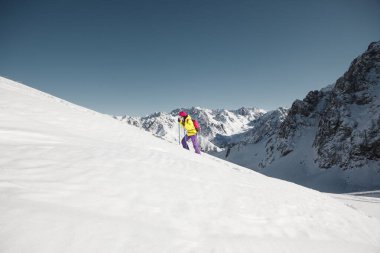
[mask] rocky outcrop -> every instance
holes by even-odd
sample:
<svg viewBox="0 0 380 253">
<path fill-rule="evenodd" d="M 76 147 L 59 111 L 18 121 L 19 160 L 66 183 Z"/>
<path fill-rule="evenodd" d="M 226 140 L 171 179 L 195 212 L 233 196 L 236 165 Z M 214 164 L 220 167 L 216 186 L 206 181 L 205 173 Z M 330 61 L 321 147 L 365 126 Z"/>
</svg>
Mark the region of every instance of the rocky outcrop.
<svg viewBox="0 0 380 253">
<path fill-rule="evenodd" d="M 225 143 L 219 143 L 226 149 L 221 157 L 228 160 L 251 168 L 267 175 L 291 181 L 320 190 L 334 191 L 338 192 L 347 191 L 377 189 L 380 185 L 380 42 L 370 43 L 367 51 L 353 61 L 346 73 L 333 84 L 320 90 L 310 91 L 303 100 L 296 100 L 286 113 L 270 112 L 252 122 L 255 127 L 244 133 L 222 139 Z"/>
<path fill-rule="evenodd" d="M 364 54 L 354 60 L 349 69 L 342 77 L 338 79 L 321 114 L 317 132 L 313 146 L 317 149 L 318 156 L 315 161 L 323 168 L 328 168 L 334 165 L 337 165 L 344 169 L 363 166 L 369 160 L 380 161 L 380 97 L 380 43 L 372 43 Z"/>
</svg>

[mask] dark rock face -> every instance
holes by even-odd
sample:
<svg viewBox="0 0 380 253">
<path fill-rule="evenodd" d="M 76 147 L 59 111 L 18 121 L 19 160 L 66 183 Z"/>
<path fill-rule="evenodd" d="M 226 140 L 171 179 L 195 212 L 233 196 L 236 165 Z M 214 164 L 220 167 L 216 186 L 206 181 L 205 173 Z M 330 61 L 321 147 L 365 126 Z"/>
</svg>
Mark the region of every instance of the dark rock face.
<svg viewBox="0 0 380 253">
<path fill-rule="evenodd" d="M 320 91 L 315 90 L 309 92 L 306 97 L 302 100 L 297 100 L 293 102 L 292 106 L 289 110 L 288 115 L 282 123 L 279 129 L 278 134 L 279 138 L 288 138 L 294 135 L 294 132 L 301 126 L 309 126 L 313 123 L 307 118 L 313 118 L 316 108 L 321 100 L 325 95 L 324 93 Z"/>
<path fill-rule="evenodd" d="M 337 80 L 334 90 L 334 92 L 338 93 L 342 93 L 352 95 L 361 91 L 367 91 L 370 86 L 375 84 L 369 80 L 372 71 L 375 71 L 375 73 L 379 74 L 380 68 L 379 64 L 380 60 L 380 48 L 379 42 L 374 42 L 369 45 L 368 49 L 365 53 L 354 60 L 351 64 L 349 69 L 342 77 Z"/>
<path fill-rule="evenodd" d="M 321 114 L 317 133 L 313 144 L 319 156 L 316 160 L 321 167 L 326 168 L 337 165 L 345 169 L 353 167 L 359 167 L 366 163 L 366 160 L 379 160 L 378 152 L 380 140 L 380 101 L 378 97 L 380 82 L 380 43 L 372 43 L 364 54 L 354 60 L 349 69 L 342 77 L 338 79 L 332 92 L 331 97 Z"/>
<path fill-rule="evenodd" d="M 379 161 L 380 131 L 380 42 L 372 43 L 366 52 L 354 60 L 345 74 L 337 80 L 335 86 L 319 91 L 310 91 L 303 100 L 296 100 L 290 109 L 288 115 L 282 123 L 275 138 L 272 138 L 272 144 L 284 157 L 295 148 L 293 142 L 293 136 L 302 136 L 303 129 L 307 128 L 316 127 L 316 132 L 313 147 L 316 152 L 315 162 L 322 168 L 329 168 L 333 166 L 338 166 L 345 170 L 351 168 L 364 166 L 369 160 Z"/>
</svg>

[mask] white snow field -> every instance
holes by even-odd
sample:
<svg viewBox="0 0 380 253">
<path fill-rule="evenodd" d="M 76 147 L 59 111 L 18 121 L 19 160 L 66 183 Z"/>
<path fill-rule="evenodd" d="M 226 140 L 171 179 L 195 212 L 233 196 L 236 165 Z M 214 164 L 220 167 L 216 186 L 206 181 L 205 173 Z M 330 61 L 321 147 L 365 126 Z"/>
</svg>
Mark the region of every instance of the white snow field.
<svg viewBox="0 0 380 253">
<path fill-rule="evenodd" d="M 380 252 L 380 220 L 327 195 L 290 183 L 269 177 L 205 154 L 200 156 L 153 136 L 146 132 L 119 122 L 110 117 L 75 105 L 9 80 L 0 77 L 0 253 L 118 252 L 146 253 L 219 252 L 268 252 L 272 253 L 339 252 Z"/>
<path fill-rule="evenodd" d="M 367 192 L 363 192 L 347 194 L 331 194 L 331 196 L 342 201 L 351 207 L 359 210 L 365 213 L 369 216 L 375 217 L 379 219 L 380 219 L 380 191 L 371 191 Z"/>
</svg>

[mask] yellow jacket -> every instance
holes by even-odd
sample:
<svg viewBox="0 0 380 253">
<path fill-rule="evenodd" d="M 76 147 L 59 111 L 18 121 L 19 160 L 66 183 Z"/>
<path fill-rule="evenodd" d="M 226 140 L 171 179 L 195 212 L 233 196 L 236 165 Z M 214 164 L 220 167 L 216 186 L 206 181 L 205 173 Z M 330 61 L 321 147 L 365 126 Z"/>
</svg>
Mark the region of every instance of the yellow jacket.
<svg viewBox="0 0 380 253">
<path fill-rule="evenodd" d="M 197 132 L 195 128 L 192 120 L 190 116 L 191 115 L 187 115 L 183 123 L 183 120 L 180 121 L 180 125 L 186 130 L 188 136 L 192 136 L 197 134 Z"/>
</svg>

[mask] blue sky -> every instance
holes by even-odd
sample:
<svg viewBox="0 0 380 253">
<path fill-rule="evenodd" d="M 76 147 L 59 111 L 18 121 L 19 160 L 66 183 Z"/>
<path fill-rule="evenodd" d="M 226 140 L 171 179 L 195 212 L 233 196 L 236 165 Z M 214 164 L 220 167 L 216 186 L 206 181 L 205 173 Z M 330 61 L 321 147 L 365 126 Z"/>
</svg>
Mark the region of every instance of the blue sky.
<svg viewBox="0 0 380 253">
<path fill-rule="evenodd" d="M 270 110 L 282 106 L 290 106 L 296 98 L 302 99 L 310 90 L 319 89 L 332 83 L 346 71 L 351 61 L 365 50 L 370 42 L 380 40 L 380 0 L 285 1 L 191 0 L 149 0 L 124 1 L 118 0 L 32 0 L 0 0 L 0 75 L 14 80 L 83 106 L 105 113 L 116 115 L 144 115 L 157 111 L 169 111 L 176 108 L 194 106 L 233 109 L 243 106 L 254 106 Z"/>
</svg>

